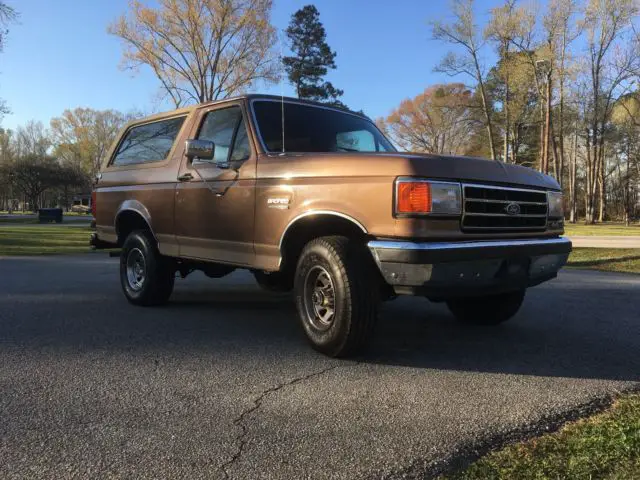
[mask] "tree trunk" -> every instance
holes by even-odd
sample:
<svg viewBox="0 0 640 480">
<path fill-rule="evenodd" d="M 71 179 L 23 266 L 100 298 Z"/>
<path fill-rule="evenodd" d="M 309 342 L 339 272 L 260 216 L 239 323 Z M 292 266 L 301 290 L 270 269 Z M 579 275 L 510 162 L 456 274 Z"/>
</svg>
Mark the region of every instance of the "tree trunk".
<svg viewBox="0 0 640 480">
<path fill-rule="evenodd" d="M 598 189 L 599 203 L 599 214 L 598 221 L 603 223 L 606 219 L 606 187 L 605 164 L 604 132 L 602 130 L 600 141 L 598 165 L 599 165 L 598 178 L 598 183 L 599 191 Z"/>
<path fill-rule="evenodd" d="M 561 184 L 559 177 L 558 154 L 558 148 L 555 136 L 553 119 L 551 116 L 550 121 L 549 130 L 550 130 L 552 150 L 554 162 L 553 165 L 554 175 L 557 180 Z"/>
<path fill-rule="evenodd" d="M 625 184 L 624 199 L 625 221 L 625 225 L 629 226 L 630 222 L 631 208 L 630 196 L 631 198 L 630 185 L 630 174 L 629 170 L 630 156 L 630 140 L 629 135 L 627 135 L 626 156 L 626 165 Z"/>
<path fill-rule="evenodd" d="M 512 163 L 515 164 L 518 162 L 518 156 L 519 132 L 519 128 L 516 124 L 512 129 L 510 149 Z"/>
<path fill-rule="evenodd" d="M 503 145 L 503 160 L 505 163 L 509 163 L 509 142 L 510 130 L 509 107 L 509 78 L 506 74 L 505 83 L 504 110 L 505 119 Z"/>
<path fill-rule="evenodd" d="M 565 54 L 567 46 L 567 31 L 565 27 L 563 31 L 562 40 L 562 45 L 560 62 L 559 79 L 559 139 L 558 137 L 559 145 L 559 175 L 557 179 L 562 189 L 563 186 L 563 180 L 565 160 L 564 131 L 564 95 L 565 69 Z"/>
<path fill-rule="evenodd" d="M 551 133 L 550 129 L 551 117 L 551 95 L 552 91 L 551 78 L 551 72 L 547 73 L 546 92 L 546 97 L 544 129 L 543 145 L 542 172 L 548 175 L 549 171 L 549 145 Z"/>
<path fill-rule="evenodd" d="M 563 129 L 564 128 L 560 127 L 560 132 L 558 140 L 559 144 L 558 146 L 559 164 L 559 171 L 557 179 L 562 189 L 564 183 L 563 179 L 565 167 L 564 140 Z"/>
<path fill-rule="evenodd" d="M 594 194 L 594 184 L 593 186 L 594 169 L 593 152 L 591 144 L 591 131 L 587 128 L 586 135 L 586 153 L 587 157 L 586 168 L 585 197 L 585 224 L 592 224 L 594 220 L 593 212 Z"/>
<path fill-rule="evenodd" d="M 488 133 L 491 158 L 492 160 L 496 160 L 496 151 L 493 136 L 493 129 L 492 120 L 484 83 L 477 56 L 475 53 L 473 57 L 478 85 L 480 90 L 483 110 L 485 116 L 487 132 Z"/>
<path fill-rule="evenodd" d="M 539 134 L 539 171 L 542 172 L 544 171 L 544 149 L 545 127 L 545 114 L 544 107 L 541 102 L 540 113 L 540 119 L 539 123 L 540 127 Z"/>
<path fill-rule="evenodd" d="M 575 223 L 577 219 L 577 215 L 576 208 L 577 210 L 576 179 L 577 149 L 578 149 L 578 122 L 576 122 L 576 126 L 574 136 L 573 150 L 571 160 L 570 176 L 569 180 L 570 200 L 570 222 Z"/>
<path fill-rule="evenodd" d="M 602 172 L 600 172 L 598 179 L 598 201 L 599 209 L 598 218 L 598 222 L 602 223 L 605 218 L 605 193 L 606 195 L 605 189 L 604 180 L 602 176 Z"/>
</svg>

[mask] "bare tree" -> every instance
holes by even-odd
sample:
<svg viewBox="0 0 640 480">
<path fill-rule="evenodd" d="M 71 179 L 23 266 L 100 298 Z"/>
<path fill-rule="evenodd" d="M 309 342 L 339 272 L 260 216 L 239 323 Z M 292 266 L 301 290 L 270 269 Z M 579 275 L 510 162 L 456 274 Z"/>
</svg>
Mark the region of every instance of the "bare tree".
<svg viewBox="0 0 640 480">
<path fill-rule="evenodd" d="M 482 105 L 487 132 L 491 157 L 495 161 L 497 157 L 494 141 L 494 132 L 492 116 L 493 108 L 487 94 L 485 86 L 485 74 L 481 65 L 480 52 L 483 46 L 483 40 L 475 21 L 473 10 L 473 0 L 453 0 L 452 7 L 455 20 L 450 25 L 437 20 L 431 23 L 432 34 L 434 39 L 440 40 L 460 48 L 460 53 L 449 52 L 436 70 L 452 76 L 467 75 L 476 82 Z"/>
<path fill-rule="evenodd" d="M 13 147 L 13 133 L 11 130 L 7 130 L 0 128 L 0 210 L 10 210 L 12 206 L 11 200 L 12 198 L 12 188 L 9 176 L 10 166 L 15 161 L 15 155 Z"/>
<path fill-rule="evenodd" d="M 2 51 L 4 44 L 4 38 L 7 32 L 7 28 L 9 24 L 16 20 L 18 15 L 16 11 L 12 7 L 8 5 L 4 2 L 0 2 L 0 51 Z"/>
<path fill-rule="evenodd" d="M 550 73 L 554 73 L 559 85 L 558 100 L 558 132 L 554 131 L 554 123 L 551 114 L 551 76 L 548 80 L 546 100 L 547 100 L 546 109 L 548 113 L 549 123 L 546 127 L 546 140 L 551 139 L 554 157 L 554 173 L 562 187 L 565 158 L 564 132 L 565 108 L 565 90 L 568 73 L 568 65 L 569 45 L 581 34 L 581 29 L 578 25 L 575 18 L 578 8 L 576 0 L 550 0 L 543 21 L 543 28 L 545 33 L 546 45 L 553 67 Z"/>
<path fill-rule="evenodd" d="M 407 99 L 385 119 L 377 122 L 402 148 L 413 151 L 440 154 L 464 154 L 474 126 L 470 113 L 470 107 L 472 94 L 463 84 L 453 83 L 429 87 L 421 94 L 412 99 Z"/>
<path fill-rule="evenodd" d="M 0 2 L 0 53 L 3 50 L 5 37 L 8 32 L 8 25 L 16 20 L 18 15 L 16 11 L 11 7 L 4 2 Z M 10 113 L 10 109 L 9 108 L 4 100 L 0 99 L 0 119 L 1 121 L 4 115 Z"/>
<path fill-rule="evenodd" d="M 585 205 L 587 223 L 593 223 L 595 219 L 596 195 L 600 205 L 598 219 L 602 222 L 606 217 L 605 132 L 616 98 L 628 90 L 630 81 L 638 76 L 640 57 L 638 51 L 637 39 L 628 35 L 633 19 L 638 13 L 638 3 L 634 0 L 590 0 L 585 13 L 585 26 L 587 34 L 588 56 L 588 76 L 590 83 L 590 116 L 587 131 L 586 180 Z"/>
<path fill-rule="evenodd" d="M 502 104 L 504 120 L 503 137 L 503 160 L 515 162 L 514 152 L 509 150 L 511 131 L 510 105 L 511 77 L 511 70 L 518 65 L 512 65 L 519 61 L 519 57 L 510 55 L 514 38 L 521 36 L 522 16 L 521 9 L 516 9 L 516 0 L 507 0 L 504 5 L 492 9 L 491 18 L 485 30 L 485 36 L 496 44 L 496 48 L 502 64 L 498 71 L 504 86 L 504 94 L 502 100 Z"/>
<path fill-rule="evenodd" d="M 55 156 L 64 163 L 80 166 L 84 171 L 93 176 L 99 171 L 102 159 L 103 159 L 118 133 L 125 123 L 136 116 L 132 114 L 126 114 L 113 110 L 95 110 L 88 108 L 77 108 L 73 110 L 65 110 L 61 116 L 52 119 L 50 123 L 52 139 L 55 149 Z"/>
<path fill-rule="evenodd" d="M 52 143 L 49 132 L 45 128 L 41 121 L 29 121 L 24 126 L 20 126 L 16 129 L 14 146 L 16 157 L 22 157 L 30 155 L 41 157 L 45 156 L 52 145 Z"/>
<path fill-rule="evenodd" d="M 176 107 L 192 102 L 204 102 L 227 97 L 241 92 L 258 81 L 274 81 L 277 77 L 277 60 L 272 51 L 272 47 L 276 42 L 276 31 L 270 23 L 272 0 L 159 0 L 158 8 L 148 7 L 138 0 L 129 0 L 129 15 L 123 15 L 108 28 L 110 33 L 121 38 L 124 45 L 123 66 L 135 69 L 143 65 L 149 66 L 160 81 L 162 88 L 172 99 Z"/>
<path fill-rule="evenodd" d="M 537 7 L 533 3 L 518 8 L 519 34 L 511 40 L 519 52 L 528 63 L 534 74 L 533 78 L 537 95 L 537 105 L 539 113 L 539 144 L 538 148 L 539 170 L 544 173 L 548 173 L 549 144 L 551 117 L 551 103 L 553 64 L 552 53 L 540 38 L 537 19 L 538 15 Z"/>
<path fill-rule="evenodd" d="M 12 186 L 15 191 L 21 193 L 28 201 L 32 211 L 37 211 L 39 207 L 39 201 L 43 193 L 49 189 L 56 187 L 60 184 L 60 167 L 53 158 L 42 158 L 36 155 L 30 154 L 19 159 L 11 166 L 6 165 L 1 168 L 4 172 L 4 177 L 9 178 Z"/>
</svg>

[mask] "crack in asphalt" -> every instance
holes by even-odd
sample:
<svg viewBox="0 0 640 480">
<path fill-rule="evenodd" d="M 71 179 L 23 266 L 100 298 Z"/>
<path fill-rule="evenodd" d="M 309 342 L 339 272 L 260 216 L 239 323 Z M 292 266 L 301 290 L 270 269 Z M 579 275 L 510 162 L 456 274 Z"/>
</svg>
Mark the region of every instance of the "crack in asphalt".
<svg viewBox="0 0 640 480">
<path fill-rule="evenodd" d="M 281 383 L 267 389 L 260 393 L 253 401 L 253 405 L 249 408 L 245 410 L 237 417 L 233 420 L 233 424 L 241 429 L 239 435 L 234 439 L 238 444 L 238 448 L 232 457 L 220 467 L 226 479 L 230 479 L 228 469 L 239 460 L 242 455 L 247 442 L 246 437 L 248 429 L 244 422 L 246 417 L 258 410 L 266 397 L 285 388 L 322 375 L 327 373 L 340 367 L 344 367 L 346 363 L 342 362 L 341 363 L 309 374 L 301 377 L 297 377 L 287 382 Z M 350 362 L 349 366 L 353 365 Z"/>
</svg>

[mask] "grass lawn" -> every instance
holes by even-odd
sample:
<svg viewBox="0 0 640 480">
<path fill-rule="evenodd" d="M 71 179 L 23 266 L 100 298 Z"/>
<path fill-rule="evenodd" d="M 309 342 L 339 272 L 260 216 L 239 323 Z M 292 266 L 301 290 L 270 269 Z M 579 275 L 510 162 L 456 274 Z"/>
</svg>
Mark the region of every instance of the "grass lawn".
<svg viewBox="0 0 640 480">
<path fill-rule="evenodd" d="M 88 226 L 56 226 L 52 225 L 16 226 L 0 225 L 0 256 L 13 255 L 28 255 L 74 253 L 90 252 L 89 241 L 91 230 Z"/>
<path fill-rule="evenodd" d="M 590 225 L 586 225 L 578 223 L 575 224 L 565 223 L 565 235 L 570 236 L 640 236 L 640 224 L 633 224 L 628 227 L 621 223 L 609 223 Z"/>
<path fill-rule="evenodd" d="M 37 224 L 38 222 L 37 217 L 6 217 L 4 218 L 0 218 L 0 225 L 5 224 Z"/>
<path fill-rule="evenodd" d="M 511 445 L 483 457 L 463 471 L 440 479 L 464 480 L 507 479 L 640 479 L 640 395 L 630 394 L 621 397 L 605 412 L 568 424 L 555 433 L 545 435 L 522 443 Z"/>
<path fill-rule="evenodd" d="M 618 249 L 596 248 L 575 248 L 569 257 L 568 266 L 573 267 L 594 269 L 596 270 L 620 272 L 640 273 L 640 249 Z"/>
</svg>

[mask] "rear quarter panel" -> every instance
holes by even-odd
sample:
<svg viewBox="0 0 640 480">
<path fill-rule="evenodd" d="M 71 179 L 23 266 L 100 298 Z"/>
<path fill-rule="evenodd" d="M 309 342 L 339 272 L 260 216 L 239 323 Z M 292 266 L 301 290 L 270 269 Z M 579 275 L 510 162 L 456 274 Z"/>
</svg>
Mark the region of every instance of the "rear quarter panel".
<svg viewBox="0 0 640 480">
<path fill-rule="evenodd" d="M 178 171 L 184 151 L 184 144 L 190 132 L 192 114 L 187 112 L 182 114 L 167 116 L 166 118 L 185 115 L 185 121 L 167 158 L 163 161 L 127 166 L 113 166 L 109 164 L 122 136 L 131 125 L 125 127 L 112 147 L 101 171 L 101 177 L 96 186 L 96 227 L 99 238 L 114 243 L 117 239 L 115 224 L 117 215 L 124 209 L 135 209 L 148 221 L 159 244 L 161 252 L 173 255 L 177 250 L 174 232 L 174 200 Z"/>
</svg>

